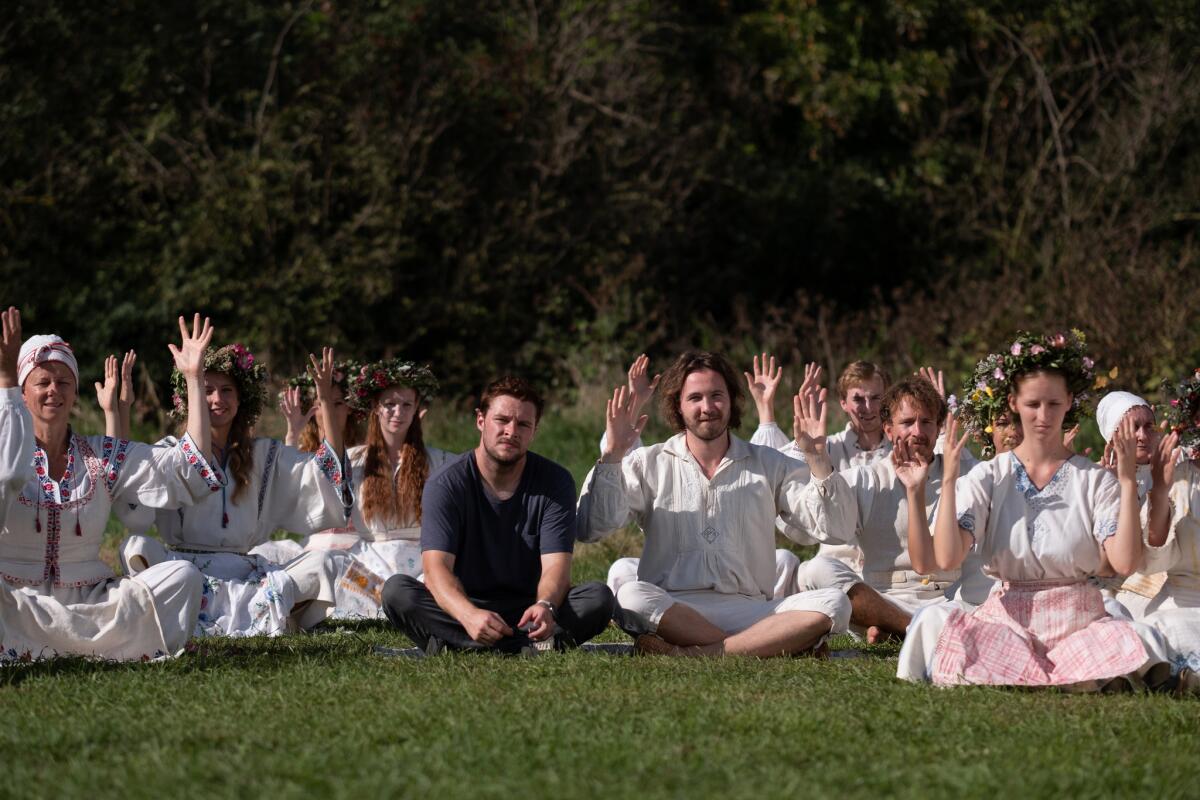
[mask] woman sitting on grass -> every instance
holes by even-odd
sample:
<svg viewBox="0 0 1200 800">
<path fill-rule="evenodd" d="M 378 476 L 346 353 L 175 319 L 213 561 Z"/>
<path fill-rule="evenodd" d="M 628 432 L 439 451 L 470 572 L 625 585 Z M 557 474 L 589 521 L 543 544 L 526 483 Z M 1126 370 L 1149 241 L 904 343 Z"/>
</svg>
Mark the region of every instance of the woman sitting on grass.
<svg viewBox="0 0 1200 800">
<path fill-rule="evenodd" d="M 0 371 L 0 418 L 30 414 L 37 447 L 27 454 L 15 481 L 4 481 L 7 514 L 0 540 L 0 661 L 75 655 L 122 660 L 146 659 L 180 653 L 195 624 L 201 603 L 202 575 L 189 563 L 162 563 L 144 570 L 137 577 L 118 579 L 100 557 L 100 546 L 113 505 L 134 503 L 161 509 L 173 509 L 203 501 L 221 489 L 221 477 L 205 460 L 210 447 L 209 419 L 199 390 L 203 383 L 203 353 L 213 329 L 196 315 L 190 334 L 180 317 L 181 346 L 170 346 L 177 367 L 194 400 L 187 405 L 187 431 L 182 439 L 152 446 L 109 436 L 83 436 L 70 430 L 70 415 L 78 397 L 79 371 L 70 345 L 55 335 L 34 336 L 15 352 L 20 335 L 20 318 L 12 308 L 4 314 L 4 335 Z M 116 398 L 116 360 L 109 357 L 105 384 L 97 386 L 110 430 L 115 430 Z M 18 428 L 9 421 L 3 426 L 5 434 Z M 13 488 L 19 491 L 14 503 L 7 502 Z M 11 389 L 19 384 L 24 401 Z"/>
<path fill-rule="evenodd" d="M 1173 683 L 1164 639 L 1153 628 L 1113 618 L 1106 612 L 1099 588 L 1086 579 L 1112 569 L 1124 575 L 1134 571 L 1142 561 L 1142 533 L 1138 515 L 1135 445 L 1129 420 L 1114 436 L 1118 477 L 1063 445 L 1063 432 L 1081 411 L 1093 381 L 1091 360 L 1086 356 L 1082 336 L 1074 333 L 1042 338 L 1021 333 L 996 368 L 996 379 L 1009 380 L 1008 405 L 1019 416 L 1024 439 L 1013 451 L 981 463 L 956 483 L 966 435 L 959 437 L 957 420 L 948 421 L 942 501 L 935 521 L 934 558 L 941 569 L 956 569 L 973 548 L 983 553 L 985 570 L 998 581 L 985 602 L 970 613 L 950 604 L 923 608 L 914 618 L 900 656 L 898 677 L 942 685 L 974 684 L 1102 688 L 1115 679 L 1157 687 Z"/>
<path fill-rule="evenodd" d="M 451 454 L 424 444 L 420 419 L 439 385 L 429 368 L 393 358 L 367 365 L 347 373 L 347 394 L 352 415 L 367 417 L 366 444 L 350 448 L 346 457 L 353 471 L 356 499 L 351 526 L 312 534 L 302 545 L 284 540 L 264 544 L 275 552 L 323 549 L 338 550 L 349 556 L 337 581 L 335 617 L 383 618 L 380 592 L 386 579 L 397 574 L 419 577 L 422 571 L 420 542 L 421 499 L 426 478 L 445 463 Z M 299 398 L 292 394 L 285 402 L 294 420 L 289 422 L 289 431 L 297 427 Z M 335 406 L 335 417 L 347 416 L 346 404 Z"/>
<path fill-rule="evenodd" d="M 252 431 L 266 400 L 266 370 L 245 347 L 235 344 L 205 352 L 202 389 L 211 421 L 214 459 L 225 470 L 229 485 L 203 503 L 177 512 L 158 513 L 138 527 L 156 526 L 162 542 L 140 535 L 129 536 L 122 546 L 122 560 L 128 573 L 136 575 L 154 564 L 179 560 L 194 564 L 206 575 L 204 598 L 196 635 L 279 635 L 297 627 L 307 630 L 325 619 L 334 607 L 334 585 L 344 558 L 325 552 L 308 552 L 282 566 L 249 551 L 280 529 L 306 534 L 346 524 L 354 499 L 343 469 L 342 427 L 333 418 L 333 353 L 326 347 L 321 361 L 310 355 L 326 438 L 316 453 L 305 453 L 268 438 L 254 437 Z M 177 372 L 172 376 L 177 411 L 202 388 L 183 385 Z"/>
</svg>

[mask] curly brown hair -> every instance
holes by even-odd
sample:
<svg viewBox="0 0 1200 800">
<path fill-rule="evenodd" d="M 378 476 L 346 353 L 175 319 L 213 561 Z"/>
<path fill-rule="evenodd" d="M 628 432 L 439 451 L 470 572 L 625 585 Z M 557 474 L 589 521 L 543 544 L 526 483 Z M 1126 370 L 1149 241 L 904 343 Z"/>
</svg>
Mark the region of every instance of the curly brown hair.
<svg viewBox="0 0 1200 800">
<path fill-rule="evenodd" d="M 909 399 L 922 408 L 934 414 L 939 428 L 946 420 L 948 409 L 946 402 L 931 383 L 924 378 L 911 376 L 898 381 L 887 388 L 882 396 L 880 416 L 884 424 L 892 422 L 892 414 L 904 399 Z"/>
<path fill-rule="evenodd" d="M 675 431 L 682 431 L 686 428 L 681 409 L 681 394 L 684 383 L 689 374 L 703 370 L 711 370 L 718 373 L 723 378 L 730 397 L 730 414 L 729 427 L 732 431 L 740 426 L 744 395 L 736 373 L 729 362 L 722 355 L 706 351 L 688 351 L 679 356 L 663 374 L 659 385 L 660 408 L 666 422 Z"/>
</svg>

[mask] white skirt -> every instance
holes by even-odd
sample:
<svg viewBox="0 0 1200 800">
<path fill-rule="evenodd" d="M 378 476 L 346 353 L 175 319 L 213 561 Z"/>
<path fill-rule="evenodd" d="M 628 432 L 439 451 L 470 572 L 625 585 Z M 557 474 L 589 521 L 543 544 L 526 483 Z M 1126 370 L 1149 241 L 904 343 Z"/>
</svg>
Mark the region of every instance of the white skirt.
<svg viewBox="0 0 1200 800">
<path fill-rule="evenodd" d="M 115 660 L 147 660 L 180 654 L 195 624 L 201 601 L 203 577 L 191 564 L 165 563 L 149 568 L 136 577 L 111 578 L 90 586 L 65 587 L 48 584 L 33 587 L 0 580 L 0 661 L 26 661 L 69 655 Z"/>
</svg>

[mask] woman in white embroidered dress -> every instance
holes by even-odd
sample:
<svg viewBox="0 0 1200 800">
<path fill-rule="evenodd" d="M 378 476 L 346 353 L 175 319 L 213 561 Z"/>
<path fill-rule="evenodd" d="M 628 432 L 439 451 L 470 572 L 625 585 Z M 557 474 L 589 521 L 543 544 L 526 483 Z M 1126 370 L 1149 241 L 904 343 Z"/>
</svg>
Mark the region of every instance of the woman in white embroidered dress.
<svg viewBox="0 0 1200 800">
<path fill-rule="evenodd" d="M 348 450 L 356 491 L 352 532 L 314 537 L 307 546 L 340 546 L 355 559 L 338 582 L 338 614 L 348 616 L 383 617 L 379 595 L 383 582 L 396 573 L 420 577 L 422 573 L 420 539 L 421 499 L 426 479 L 446 462 L 451 454 L 425 444 L 421 424 L 422 412 L 439 388 L 435 376 L 427 367 L 399 359 L 390 359 L 363 366 L 349 380 L 350 405 L 367 416 L 366 443 Z"/>
<path fill-rule="evenodd" d="M 1111 567 L 1122 575 L 1132 572 L 1142 560 L 1142 541 L 1137 499 L 1135 444 L 1128 424 L 1117 433 L 1118 477 L 1063 445 L 1064 421 L 1079 411 L 1092 380 L 1090 359 L 1084 354 L 1082 337 L 1074 333 L 1044 338 L 1021 334 L 998 369 L 1011 380 L 1010 409 L 1020 416 L 1024 439 L 1014 450 L 978 465 L 955 483 L 966 435 L 959 438 L 957 420 L 948 421 L 943 488 L 934 537 L 934 556 L 940 569 L 957 568 L 973 547 L 982 551 L 986 572 L 998 580 L 986 602 L 970 613 L 950 604 L 923 608 L 914 618 L 900 656 L 898 677 L 937 684 L 1052 685 L 1097 688 L 1120 676 L 1158 686 L 1170 678 L 1166 645 L 1154 629 L 1108 616 L 1098 587 L 1087 580 Z"/>
<path fill-rule="evenodd" d="M 344 478 L 340 427 L 332 423 L 332 402 L 321 404 L 329 437 L 316 453 L 304 453 L 272 439 L 252 436 L 252 428 L 266 400 L 266 370 L 243 345 L 235 344 L 205 353 L 202 391 L 213 426 L 213 451 L 230 484 L 205 502 L 179 512 L 157 513 L 152 520 L 143 519 L 141 529 L 155 523 L 162 542 L 140 535 L 129 536 L 122 546 L 122 559 L 128 573 L 139 574 L 148 566 L 173 560 L 194 563 L 206 577 L 197 635 L 279 635 L 297 627 L 307 629 L 326 619 L 334 606 L 334 586 L 343 558 L 324 552 L 309 552 L 281 566 L 249 551 L 280 529 L 307 534 L 346 523 L 353 501 L 351 483 Z M 311 355 L 318 398 L 332 400 L 333 353 L 326 347 L 321 362 Z M 177 407 L 194 393 L 173 375 Z"/>
<path fill-rule="evenodd" d="M 156 508 L 176 508 L 204 500 L 220 489 L 221 479 L 204 458 L 210 442 L 207 410 L 200 399 L 188 405 L 187 434 L 180 441 L 156 447 L 107 436 L 84 437 L 71 431 L 68 418 L 77 398 L 79 371 L 70 346 L 57 336 L 34 336 L 21 347 L 17 377 L 37 435 L 32 460 L 24 465 L 24 486 L 8 514 L 0 540 L 0 659 L 32 659 L 70 654 L 131 661 L 179 653 L 195 624 L 200 605 L 202 576 L 191 564 L 162 564 L 134 578 L 118 579 L 99 557 L 100 543 L 114 503 L 137 503 Z M 180 317 L 182 345 L 169 347 L 188 385 L 198 393 L 202 385 L 204 348 L 212 335 L 212 327 L 196 315 L 190 334 Z M 111 429 L 115 410 L 115 362 L 113 358 L 101 396 Z M 11 384 L 12 323 L 5 323 L 3 385 Z"/>
</svg>

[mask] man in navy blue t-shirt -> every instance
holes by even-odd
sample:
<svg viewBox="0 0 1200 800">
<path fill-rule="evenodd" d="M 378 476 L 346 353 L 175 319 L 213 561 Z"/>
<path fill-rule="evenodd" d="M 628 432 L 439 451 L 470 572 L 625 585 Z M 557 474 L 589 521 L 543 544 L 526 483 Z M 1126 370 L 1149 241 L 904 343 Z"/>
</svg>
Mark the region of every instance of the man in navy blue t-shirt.
<svg viewBox="0 0 1200 800">
<path fill-rule="evenodd" d="M 483 394 L 477 414 L 480 445 L 448 463 L 425 483 L 422 501 L 421 541 L 424 583 L 407 575 L 394 575 L 383 587 L 383 608 L 388 618 L 428 653 L 448 649 L 495 649 L 507 652 L 570 646 L 589 640 L 608 626 L 614 602 L 610 589 L 599 582 L 570 587 L 572 552 L 576 535 L 574 482 L 567 469 L 529 450 L 544 406 L 541 397 L 521 378 L 505 377 L 491 384 Z"/>
</svg>

